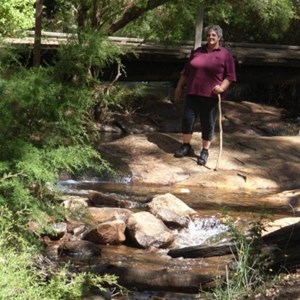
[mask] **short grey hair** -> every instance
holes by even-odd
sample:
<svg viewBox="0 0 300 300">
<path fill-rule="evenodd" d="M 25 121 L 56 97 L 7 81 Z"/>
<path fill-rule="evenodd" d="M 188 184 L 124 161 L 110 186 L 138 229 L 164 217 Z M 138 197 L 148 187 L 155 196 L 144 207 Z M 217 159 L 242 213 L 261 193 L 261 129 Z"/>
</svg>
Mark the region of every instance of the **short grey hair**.
<svg viewBox="0 0 300 300">
<path fill-rule="evenodd" d="M 224 38 L 223 37 L 223 31 L 219 25 L 210 25 L 204 28 L 204 35 L 206 36 L 209 31 L 211 30 L 215 31 L 220 39 Z"/>
</svg>

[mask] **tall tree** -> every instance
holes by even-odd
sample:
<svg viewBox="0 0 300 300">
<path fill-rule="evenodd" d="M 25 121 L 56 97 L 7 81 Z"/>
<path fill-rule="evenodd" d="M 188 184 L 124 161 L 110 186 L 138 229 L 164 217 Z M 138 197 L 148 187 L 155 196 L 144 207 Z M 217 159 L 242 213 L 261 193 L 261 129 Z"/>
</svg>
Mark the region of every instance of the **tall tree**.
<svg viewBox="0 0 300 300">
<path fill-rule="evenodd" d="M 41 40 L 42 34 L 41 36 L 42 31 L 42 27 L 43 9 L 43 0 L 36 0 L 35 9 L 36 9 L 35 18 L 35 31 L 34 40 L 33 59 L 33 66 L 36 67 L 40 66 L 41 54 Z"/>
</svg>

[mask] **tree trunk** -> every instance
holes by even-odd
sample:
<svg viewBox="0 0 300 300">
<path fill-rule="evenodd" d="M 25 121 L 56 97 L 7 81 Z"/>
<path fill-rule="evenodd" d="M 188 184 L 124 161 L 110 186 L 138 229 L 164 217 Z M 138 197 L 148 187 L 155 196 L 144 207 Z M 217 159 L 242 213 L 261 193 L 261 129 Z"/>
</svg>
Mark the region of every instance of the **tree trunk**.
<svg viewBox="0 0 300 300">
<path fill-rule="evenodd" d="M 80 30 L 84 28 L 86 23 L 87 15 L 89 8 L 89 6 L 82 1 L 81 2 L 78 11 L 77 19 L 78 29 Z"/>
<path fill-rule="evenodd" d="M 33 66 L 35 67 L 39 67 L 41 62 L 41 37 L 42 27 L 43 7 L 43 0 L 36 0 L 36 4 L 35 10 L 36 8 L 35 19 L 35 32 L 34 41 L 33 60 Z"/>
<path fill-rule="evenodd" d="M 204 6 L 205 5 L 201 4 L 198 11 L 198 14 L 196 22 L 195 36 L 194 49 L 195 49 L 201 46 L 202 44 L 202 34 L 203 30 L 204 12 Z"/>
</svg>

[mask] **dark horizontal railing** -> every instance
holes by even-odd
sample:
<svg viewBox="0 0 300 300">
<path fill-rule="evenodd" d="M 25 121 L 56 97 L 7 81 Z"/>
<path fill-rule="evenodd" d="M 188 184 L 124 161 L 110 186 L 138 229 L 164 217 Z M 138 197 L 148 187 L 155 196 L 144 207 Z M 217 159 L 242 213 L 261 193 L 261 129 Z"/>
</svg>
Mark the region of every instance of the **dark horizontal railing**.
<svg viewBox="0 0 300 300">
<path fill-rule="evenodd" d="M 294 67 L 300 67 L 300 46 L 288 45 L 255 44 L 247 43 L 242 43 L 228 42 L 224 44 L 233 54 L 234 58 L 238 64 L 257 65 L 276 65 Z M 120 46 L 135 50 L 142 57 L 147 56 L 150 61 L 152 56 L 153 60 L 175 59 L 186 59 L 190 54 L 193 47 L 193 41 L 188 41 L 184 42 L 180 45 L 157 45 L 152 42 L 137 38 L 119 37 L 109 37 L 110 40 Z M 71 39 L 75 39 L 78 37 L 73 34 L 54 32 L 43 32 L 41 42 L 43 48 L 54 48 L 66 43 Z M 6 43 L 16 45 L 32 45 L 34 42 L 34 31 L 28 31 L 26 36 L 15 38 L 2 38 L 2 44 Z"/>
</svg>

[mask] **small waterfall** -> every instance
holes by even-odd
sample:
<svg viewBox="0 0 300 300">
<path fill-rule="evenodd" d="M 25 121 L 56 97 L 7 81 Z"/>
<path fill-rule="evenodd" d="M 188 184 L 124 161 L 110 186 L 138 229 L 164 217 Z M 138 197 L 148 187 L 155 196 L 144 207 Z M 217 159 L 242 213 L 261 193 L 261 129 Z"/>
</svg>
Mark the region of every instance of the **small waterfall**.
<svg viewBox="0 0 300 300">
<path fill-rule="evenodd" d="M 179 230 L 175 236 L 175 240 L 173 244 L 173 248 L 180 248 L 199 245 L 203 244 L 210 238 L 224 232 L 228 231 L 228 227 L 222 223 L 214 217 L 209 217 L 193 220 L 191 220 L 186 228 Z"/>
</svg>

